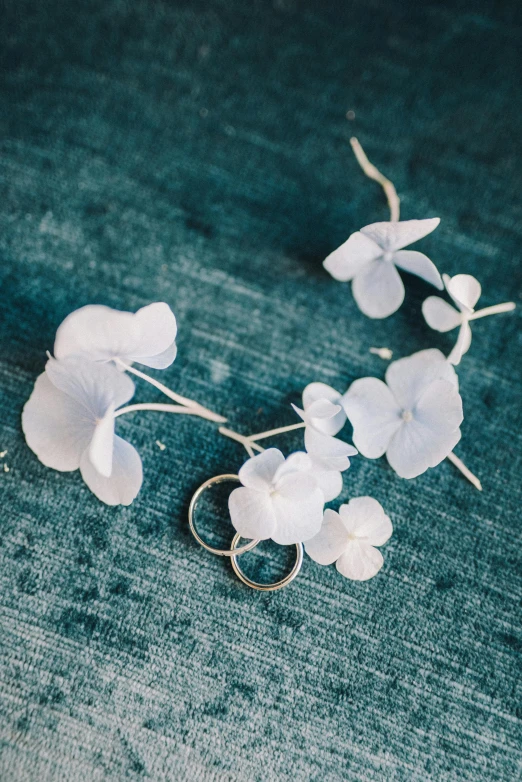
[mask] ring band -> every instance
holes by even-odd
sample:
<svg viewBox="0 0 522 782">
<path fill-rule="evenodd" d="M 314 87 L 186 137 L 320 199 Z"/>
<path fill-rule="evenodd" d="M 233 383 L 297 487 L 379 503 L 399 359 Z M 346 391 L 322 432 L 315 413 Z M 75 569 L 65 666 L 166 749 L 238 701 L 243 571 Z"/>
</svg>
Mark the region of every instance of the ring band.
<svg viewBox="0 0 522 782">
<path fill-rule="evenodd" d="M 212 547 L 202 539 L 196 529 L 194 520 L 195 510 L 198 502 L 203 492 L 210 486 L 228 481 L 232 481 L 240 483 L 239 477 L 234 474 L 223 474 L 212 478 L 203 483 L 196 491 L 191 500 L 188 515 L 190 529 L 193 535 L 200 545 L 210 552 L 219 556 L 236 557 L 244 553 L 253 549 L 260 541 L 255 539 L 236 549 L 233 545 L 230 549 L 220 549 Z M 238 538 L 237 534 L 234 539 Z"/>
<path fill-rule="evenodd" d="M 240 568 L 237 560 L 239 553 L 243 553 L 245 547 L 235 548 L 241 537 L 238 532 L 234 537 L 231 546 L 231 563 L 237 577 L 246 585 L 256 590 L 263 591 L 273 591 L 278 590 L 286 586 L 292 582 L 298 574 L 301 568 L 303 560 L 303 543 L 296 543 L 297 554 L 296 561 L 290 573 L 281 580 L 271 584 L 262 584 L 249 579 Z"/>
</svg>

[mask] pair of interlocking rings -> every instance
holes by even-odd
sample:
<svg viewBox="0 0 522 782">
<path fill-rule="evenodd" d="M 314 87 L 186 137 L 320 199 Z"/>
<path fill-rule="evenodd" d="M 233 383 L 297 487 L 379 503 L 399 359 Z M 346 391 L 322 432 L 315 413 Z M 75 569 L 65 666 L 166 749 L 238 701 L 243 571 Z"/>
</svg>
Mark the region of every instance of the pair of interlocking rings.
<svg viewBox="0 0 522 782">
<path fill-rule="evenodd" d="M 236 533 L 232 541 L 230 549 L 221 549 L 213 547 L 203 540 L 196 528 L 194 518 L 197 505 L 204 491 L 210 487 L 225 482 L 240 482 L 239 477 L 233 474 L 223 474 L 212 478 L 203 483 L 197 490 L 191 500 L 188 514 L 190 530 L 199 544 L 209 552 L 218 556 L 230 557 L 233 570 L 239 579 L 248 586 L 258 591 L 273 591 L 278 590 L 290 584 L 298 574 L 301 568 L 303 560 L 303 547 L 302 543 L 295 544 L 297 553 L 296 561 L 291 571 L 281 580 L 273 583 L 263 584 L 252 580 L 242 571 L 238 563 L 239 556 L 253 549 L 259 544 L 260 540 L 254 539 L 241 546 L 238 545 L 241 539 L 240 533 Z"/>
</svg>

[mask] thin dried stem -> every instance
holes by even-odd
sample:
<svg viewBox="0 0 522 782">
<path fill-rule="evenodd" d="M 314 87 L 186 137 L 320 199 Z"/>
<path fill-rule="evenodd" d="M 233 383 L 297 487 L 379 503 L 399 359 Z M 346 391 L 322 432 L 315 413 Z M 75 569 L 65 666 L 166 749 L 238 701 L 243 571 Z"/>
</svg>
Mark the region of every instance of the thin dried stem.
<svg viewBox="0 0 522 782">
<path fill-rule="evenodd" d="M 248 439 L 255 442 L 256 441 L 294 430 L 303 428 L 307 425 L 303 422 L 295 424 L 270 430 L 263 432 L 258 434 L 250 435 Z"/>
<path fill-rule="evenodd" d="M 211 411 L 194 401 L 184 397 L 172 391 L 163 384 L 132 366 L 127 364 L 118 358 L 115 362 L 123 369 L 146 381 L 159 390 L 170 399 L 184 406 L 198 410 L 198 414 L 202 417 L 217 423 L 224 423 L 228 420 L 222 416 Z"/>
<path fill-rule="evenodd" d="M 480 481 L 465 465 L 460 458 L 456 456 L 452 451 L 446 458 L 453 463 L 470 482 L 480 491 L 482 491 L 482 485 Z"/>
<path fill-rule="evenodd" d="M 192 415 L 204 418 L 208 420 L 214 420 L 213 415 L 210 411 L 206 411 L 202 408 L 173 405 L 158 403 L 140 403 L 131 405 L 118 409 L 114 414 L 115 418 L 125 414 L 137 411 L 153 411 Z"/>
<path fill-rule="evenodd" d="M 221 434 L 229 438 L 242 444 L 245 448 L 251 457 L 255 455 L 254 453 L 254 449 L 259 452 L 263 452 L 265 449 L 253 442 L 252 442 L 251 438 L 242 435 L 232 430 L 225 427 L 220 427 L 218 431 Z"/>
<path fill-rule="evenodd" d="M 390 210 L 390 221 L 395 222 L 399 221 L 400 211 L 400 201 L 393 183 L 382 174 L 368 159 L 364 151 L 357 138 L 353 137 L 349 140 L 358 163 L 367 176 L 381 185 L 385 193 Z"/>
<path fill-rule="evenodd" d="M 490 306 L 477 311 L 468 316 L 468 320 L 470 321 L 482 318 L 491 315 L 503 313 L 511 311 L 516 308 L 516 302 L 506 302 L 504 303 Z"/>
</svg>

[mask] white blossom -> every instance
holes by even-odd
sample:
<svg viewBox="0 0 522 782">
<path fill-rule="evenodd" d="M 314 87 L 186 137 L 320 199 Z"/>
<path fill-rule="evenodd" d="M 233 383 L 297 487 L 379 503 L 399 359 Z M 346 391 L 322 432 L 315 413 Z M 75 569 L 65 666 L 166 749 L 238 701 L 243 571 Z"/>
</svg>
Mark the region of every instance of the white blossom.
<svg viewBox="0 0 522 782">
<path fill-rule="evenodd" d="M 390 465 L 402 478 L 413 478 L 440 463 L 453 449 L 461 438 L 460 425 L 463 419 L 462 402 L 458 389 L 458 380 L 454 369 L 439 350 L 428 349 L 391 363 L 385 374 L 386 383 L 372 376 L 354 381 L 342 399 L 343 406 L 353 427 L 353 440 L 360 453 L 369 458 L 377 458 L 385 454 Z"/>
<path fill-rule="evenodd" d="M 175 317 L 167 303 L 157 302 L 141 308 L 135 313 L 119 311 L 102 305 L 86 305 L 67 316 L 58 329 L 54 347 L 55 357 L 59 359 L 71 356 L 80 356 L 91 360 L 104 362 L 121 360 L 127 364 L 136 362 L 152 368 L 162 369 L 171 365 L 176 356 L 176 339 L 177 327 Z"/>
<path fill-rule="evenodd" d="M 315 537 L 305 542 L 305 550 L 313 560 L 322 565 L 328 565 L 336 562 L 337 570 L 344 576 L 352 580 L 365 581 L 376 575 L 383 565 L 383 556 L 376 546 L 382 546 L 390 537 L 393 530 L 392 523 L 377 500 L 367 496 L 355 498 L 340 506 L 338 513 L 330 509 L 326 509 L 321 529 Z"/>
<path fill-rule="evenodd" d="M 432 232 L 439 224 L 440 218 L 421 219 L 398 222 L 380 222 L 369 225 L 350 235 L 347 241 L 325 259 L 324 266 L 335 279 L 341 281 L 352 281 L 352 291 L 357 305 L 366 316 L 373 318 L 385 318 L 397 311 L 404 300 L 404 286 L 396 267 L 420 277 L 442 290 L 443 286 L 440 274 L 431 260 L 425 254 L 415 251 L 402 249 Z"/>
<path fill-rule="evenodd" d="M 86 484 L 99 499 L 109 505 L 130 505 L 142 485 L 142 463 L 139 455 L 133 446 L 115 434 L 115 410 L 130 400 L 134 393 L 134 384 L 130 378 L 109 364 L 94 363 L 79 357 L 71 357 L 59 360 L 49 359 L 44 372 L 37 379 L 32 393 L 23 410 L 22 425 L 27 443 L 43 464 L 59 471 L 72 471 L 79 468 Z"/>
<path fill-rule="evenodd" d="M 315 535 L 321 526 L 325 499 L 323 492 L 314 476 L 309 458 L 303 453 L 292 454 L 286 459 L 278 449 L 270 448 L 246 461 L 238 473 L 242 486 L 234 490 L 229 496 L 229 508 L 232 524 L 242 537 L 253 539 L 271 539 L 280 544 L 287 545 L 301 542 Z"/>
</svg>

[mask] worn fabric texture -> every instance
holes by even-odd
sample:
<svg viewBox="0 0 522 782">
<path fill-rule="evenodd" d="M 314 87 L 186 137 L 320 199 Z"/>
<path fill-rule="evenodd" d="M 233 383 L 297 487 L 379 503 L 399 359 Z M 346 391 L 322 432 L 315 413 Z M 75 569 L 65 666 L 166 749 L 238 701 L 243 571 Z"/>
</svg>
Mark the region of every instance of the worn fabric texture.
<svg viewBox="0 0 522 782">
<path fill-rule="evenodd" d="M 370 157 L 397 184 L 404 219 L 441 216 L 441 226 L 420 245 L 444 272 L 471 272 L 483 282 L 482 306 L 520 298 L 522 233 L 520 143 L 522 132 L 518 62 L 522 17 L 520 3 L 375 0 L 180 1 L 124 0 L 7 0 L 2 10 L 0 146 L 0 452 L 0 634 L 0 778 L 5 782 L 84 782 L 88 780 L 320 781 L 513 782 L 521 771 L 520 597 L 521 435 L 520 311 L 474 323 L 472 348 L 458 369 L 466 415 L 456 452 L 481 479 L 485 490 L 479 494 L 448 461 L 413 481 L 400 480 L 383 460 L 353 459 L 340 500 L 371 494 L 381 502 L 395 524 L 381 573 L 368 583 L 353 583 L 308 559 L 292 587 L 269 595 L 241 586 L 227 562 L 200 549 L 187 529 L 190 495 L 210 475 L 237 471 L 247 454 L 204 420 L 141 412 L 119 419 L 118 429 L 142 454 L 145 476 L 142 491 L 130 508 L 103 506 L 75 473 L 59 473 L 42 466 L 25 444 L 19 417 L 63 317 L 87 302 L 132 310 L 158 299 L 170 303 L 179 321 L 179 354 L 172 368 L 156 375 L 173 388 L 228 416 L 230 425 L 244 434 L 296 422 L 291 407 L 307 383 L 316 379 L 344 390 L 357 377 L 383 374 L 387 365 L 368 348 L 388 346 L 397 358 L 431 346 L 449 352 L 457 335 L 432 332 L 421 319 L 421 301 L 435 289 L 407 274 L 405 305 L 386 321 L 371 321 L 356 308 L 348 285 L 335 282 L 320 265 L 325 256 L 362 225 L 389 218 L 382 190 L 361 173 L 347 141 L 356 133 Z M 282 572 L 294 555 L 268 544 L 242 560 L 249 573 L 269 579 Z M 202 508 L 201 529 L 223 543 L 230 539 L 223 497 L 215 496 Z M 302 446 L 299 431 L 272 441 L 289 452 Z M 159 393 L 139 381 L 135 401 L 163 401 Z"/>
</svg>

